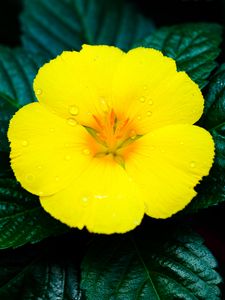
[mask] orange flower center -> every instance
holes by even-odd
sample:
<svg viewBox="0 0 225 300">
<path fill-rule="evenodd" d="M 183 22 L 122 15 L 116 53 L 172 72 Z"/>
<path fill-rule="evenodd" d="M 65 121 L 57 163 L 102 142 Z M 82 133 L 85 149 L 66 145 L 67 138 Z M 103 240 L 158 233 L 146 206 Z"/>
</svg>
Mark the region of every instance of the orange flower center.
<svg viewBox="0 0 225 300">
<path fill-rule="evenodd" d="M 112 108 L 111 110 L 103 115 L 98 116 L 96 115 L 92 115 L 93 119 L 93 122 L 90 127 L 85 126 L 90 135 L 88 143 L 95 157 L 111 156 L 114 160 L 124 166 L 125 160 L 132 151 L 133 147 L 131 145 L 136 140 L 141 137 L 136 131 L 134 122 L 128 118 L 123 117 L 116 114 Z"/>
</svg>

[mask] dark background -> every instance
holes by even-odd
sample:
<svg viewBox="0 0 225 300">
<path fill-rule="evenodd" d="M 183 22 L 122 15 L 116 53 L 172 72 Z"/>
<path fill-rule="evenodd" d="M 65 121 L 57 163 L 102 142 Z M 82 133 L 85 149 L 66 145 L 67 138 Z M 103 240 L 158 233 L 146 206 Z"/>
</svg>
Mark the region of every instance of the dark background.
<svg viewBox="0 0 225 300">
<path fill-rule="evenodd" d="M 138 5 L 141 12 L 146 15 L 152 18 L 156 25 L 156 26 L 169 25 L 186 22 L 216 22 L 221 24 L 225 24 L 225 0 L 153 0 L 130 0 Z M 201 211 L 196 215 L 188 217 L 184 222 L 191 222 L 197 231 L 202 234 L 205 239 L 207 245 L 216 257 L 219 263 L 220 273 L 225 279 L 225 237 L 224 233 L 225 229 L 225 204 L 223 204 L 218 207 L 214 207 Z M 14 47 L 20 45 L 20 29 L 18 15 L 22 8 L 20 0 L 0 0 L 0 44 Z"/>
</svg>

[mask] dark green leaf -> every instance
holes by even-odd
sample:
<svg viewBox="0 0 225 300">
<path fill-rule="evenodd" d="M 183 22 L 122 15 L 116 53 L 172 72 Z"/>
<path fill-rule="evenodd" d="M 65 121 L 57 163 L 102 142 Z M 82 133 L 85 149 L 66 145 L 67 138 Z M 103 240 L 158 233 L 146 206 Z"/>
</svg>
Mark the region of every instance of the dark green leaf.
<svg viewBox="0 0 225 300">
<path fill-rule="evenodd" d="M 137 12 L 137 8 L 123 0 L 108 1 L 102 0 L 31 0 L 24 0 L 24 11 L 21 18 L 23 32 L 22 41 L 25 48 L 32 52 L 41 51 L 47 54 L 51 58 L 59 54 L 64 50 L 80 50 L 82 44 L 100 44 L 115 45 L 125 50 L 131 49 L 136 42 L 151 33 L 153 28 L 152 22 L 148 20 Z"/>
<path fill-rule="evenodd" d="M 65 246 L 65 251 L 62 251 L 59 246 L 46 244 L 41 246 L 34 247 L 21 248 L 15 251 L 0 251 L 0 299 L 3 300 L 81 300 L 81 293 L 79 289 L 79 282 L 78 273 L 79 275 L 78 260 L 76 250 L 71 251 L 71 246 L 69 245 Z"/>
<path fill-rule="evenodd" d="M 212 134 L 215 144 L 216 150 L 216 154 L 214 164 L 209 176 L 205 178 L 201 184 L 198 188 L 198 194 L 196 198 L 190 204 L 187 209 L 189 211 L 195 211 L 201 208 L 205 208 L 209 206 L 218 204 L 221 202 L 225 201 L 225 64 L 220 67 L 218 71 L 213 77 L 208 88 L 207 94 L 205 98 L 205 109 L 204 114 L 200 122 L 201 126 L 205 127 Z"/>
<path fill-rule="evenodd" d="M 146 47 L 151 47 L 160 50 L 166 55 L 176 60 L 178 69 L 182 71 L 186 71 L 193 80 L 202 88 L 206 85 L 207 79 L 211 72 L 217 66 L 215 60 L 220 52 L 219 46 L 222 38 L 222 28 L 220 25 L 208 23 L 191 23 L 189 24 L 177 25 L 169 27 L 164 27 L 156 31 L 144 40 L 139 45 Z"/>
<path fill-rule="evenodd" d="M 14 248 L 18 247 L 27 243 L 35 243 L 49 236 L 59 234 L 66 231 L 67 227 L 51 217 L 41 208 L 38 198 L 22 189 L 20 185 L 13 179 L 0 179 L 0 249 L 13 247 Z"/>
<path fill-rule="evenodd" d="M 168 228 L 164 229 L 166 232 L 155 233 L 153 232 L 141 237 L 139 233 L 136 238 L 128 235 L 100 238 L 93 243 L 84 260 L 82 266 L 82 280 L 81 287 L 85 292 L 88 300 L 97 299 L 106 300 L 125 300 L 146 299 L 157 300 L 161 299 L 166 300 L 173 300 L 177 299 L 194 300 L 200 299 L 205 300 L 219 300 L 220 292 L 217 285 L 221 282 L 221 278 L 214 269 L 217 265 L 215 260 L 209 251 L 203 244 L 203 240 L 197 235 L 185 230 L 180 230 L 180 232 L 175 234 L 171 233 Z"/>
<path fill-rule="evenodd" d="M 224 201 L 225 201 L 225 176 L 224 171 L 222 171 L 218 168 L 219 167 L 213 166 L 209 174 L 209 176 L 205 177 L 200 185 L 196 189 L 198 193 L 197 195 L 185 209 L 183 212 L 186 213 L 195 212 L 199 210 L 200 209 L 205 208 L 216 205 Z"/>
<path fill-rule="evenodd" d="M 43 58 L 37 55 L 33 56 L 28 55 L 24 50 L 20 49 L 14 49 L 14 50 L 4 47 L 0 47 L 0 138 L 1 144 L 0 151 L 8 151 L 9 147 L 6 133 L 8 128 L 8 124 L 10 119 L 14 113 L 18 110 L 18 108 L 30 102 L 35 101 L 34 93 L 32 87 L 32 83 L 35 76 L 37 72 L 39 67 L 44 63 Z"/>
</svg>

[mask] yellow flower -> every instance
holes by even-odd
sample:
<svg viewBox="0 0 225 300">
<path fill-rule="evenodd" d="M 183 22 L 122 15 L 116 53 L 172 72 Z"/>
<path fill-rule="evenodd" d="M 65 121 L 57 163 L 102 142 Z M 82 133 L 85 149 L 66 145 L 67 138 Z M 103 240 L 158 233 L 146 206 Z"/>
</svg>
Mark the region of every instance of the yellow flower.
<svg viewBox="0 0 225 300">
<path fill-rule="evenodd" d="M 202 116 L 204 101 L 199 88 L 188 76 L 185 72 L 178 72 L 174 60 L 153 49 L 137 48 L 125 53 L 116 47 L 102 46 L 86 46 L 79 52 L 65 52 L 41 68 L 34 82 L 34 89 L 39 102 L 26 105 L 17 112 L 11 121 L 8 134 L 11 145 L 11 164 L 17 179 L 23 187 L 32 193 L 40 196 L 40 202 L 44 209 L 54 217 L 67 224 L 82 229 L 85 225 L 90 232 L 111 234 L 127 232 L 139 225 L 145 213 L 153 218 L 166 218 L 184 208 L 196 194 L 194 188 L 203 176 L 207 175 L 212 164 L 214 153 L 214 145 L 211 135 L 205 130 L 193 124 Z"/>
</svg>

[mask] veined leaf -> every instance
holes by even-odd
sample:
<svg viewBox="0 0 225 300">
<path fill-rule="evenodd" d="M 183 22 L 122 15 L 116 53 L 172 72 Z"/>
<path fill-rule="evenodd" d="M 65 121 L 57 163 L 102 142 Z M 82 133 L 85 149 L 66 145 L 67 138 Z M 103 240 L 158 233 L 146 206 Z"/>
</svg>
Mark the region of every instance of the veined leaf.
<svg viewBox="0 0 225 300">
<path fill-rule="evenodd" d="M 220 52 L 219 46 L 222 40 L 222 28 L 220 25 L 211 23 L 191 23 L 187 24 L 181 24 L 169 27 L 163 27 L 158 30 L 138 44 L 145 47 L 149 47 L 157 49 L 163 52 L 167 56 L 171 57 L 176 60 L 178 70 L 187 72 L 192 79 L 202 88 L 207 84 L 207 79 L 211 72 L 217 65 L 215 61 Z"/>
<path fill-rule="evenodd" d="M 75 249 L 71 250 L 71 245 L 66 245 L 64 251 L 58 245 L 46 244 L 35 247 L 26 247 L 11 251 L 0 251 L 0 299 L 3 300 L 81 300 L 81 293 L 79 287 L 79 277 L 78 256 Z"/>
<path fill-rule="evenodd" d="M 137 12 L 137 8 L 123 0 L 106 1 L 104 0 L 42 0 L 24 0 L 24 11 L 21 16 L 22 28 L 23 32 L 22 41 L 25 48 L 32 52 L 42 51 L 47 54 L 49 58 L 55 57 L 64 50 L 80 50 L 82 44 L 99 44 L 114 45 L 126 50 L 130 49 L 139 40 L 145 37 L 151 33 L 153 29 L 152 22 Z"/>
<path fill-rule="evenodd" d="M 22 189 L 20 185 L 13 179 L 0 179 L 0 249 L 11 248 L 9 247 L 15 248 L 28 243 L 35 243 L 49 236 L 60 234 L 68 230 L 66 226 L 54 219 L 43 210 L 39 203 L 38 197 L 31 194 Z"/>
<path fill-rule="evenodd" d="M 130 237 L 130 235 L 100 238 L 95 241 L 90 248 L 82 264 L 82 280 L 81 287 L 85 292 L 88 300 L 97 299 L 106 300 L 110 299 L 125 300 L 144 299 L 159 300 L 172 300 L 177 299 L 194 300 L 198 299 L 207 300 L 219 300 L 220 292 L 217 285 L 221 282 L 221 278 L 215 270 L 216 262 L 209 250 L 203 244 L 203 240 L 197 235 L 191 232 L 182 230 L 178 233 L 174 234 L 170 232 L 167 227 L 166 233 L 152 233 L 147 236 Z"/>
<path fill-rule="evenodd" d="M 8 125 L 9 121 L 12 116 L 18 109 L 20 107 L 30 102 L 36 101 L 32 87 L 33 80 L 37 72 L 39 67 L 44 63 L 44 58 L 37 55 L 32 56 L 27 54 L 24 49 L 14 49 L 14 50 L 4 47 L 0 47 L 0 151 L 8 151 L 9 149 L 8 141 L 6 133 L 8 129 Z"/>
<path fill-rule="evenodd" d="M 201 121 L 201 126 L 205 127 L 212 135 L 215 143 L 216 153 L 213 167 L 212 168 L 208 177 L 205 178 L 198 188 L 198 194 L 196 198 L 191 202 L 187 209 L 189 211 L 195 211 L 199 209 L 218 204 L 221 202 L 225 201 L 225 63 L 219 69 L 212 79 L 208 88 L 208 91 L 205 98 L 205 109 L 204 114 Z"/>
</svg>

